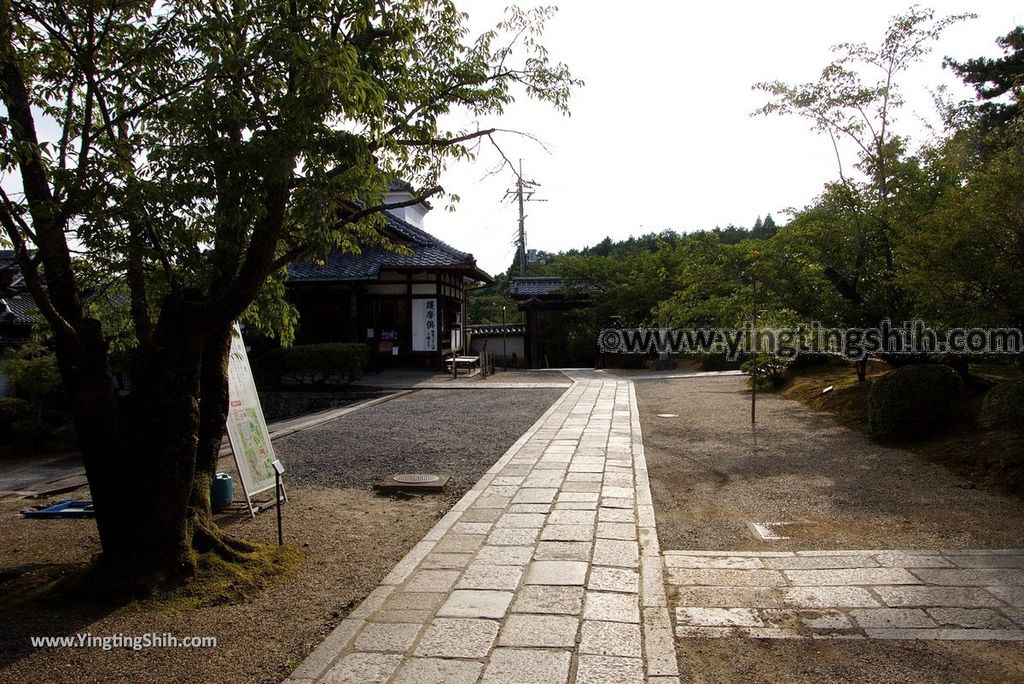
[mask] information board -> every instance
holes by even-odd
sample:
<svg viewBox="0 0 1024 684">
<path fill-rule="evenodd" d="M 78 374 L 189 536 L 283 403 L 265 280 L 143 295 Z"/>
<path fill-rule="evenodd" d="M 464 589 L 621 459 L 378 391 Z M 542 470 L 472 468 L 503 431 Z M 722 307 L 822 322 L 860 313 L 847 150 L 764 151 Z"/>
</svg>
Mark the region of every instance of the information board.
<svg viewBox="0 0 1024 684">
<path fill-rule="evenodd" d="M 275 488 L 275 470 L 273 464 L 276 459 L 239 326 L 233 325 L 228 367 L 229 387 L 229 406 L 226 428 L 248 505 L 252 508 L 251 498 L 258 494 Z"/>
<path fill-rule="evenodd" d="M 437 351 L 438 331 L 437 300 L 433 298 L 412 299 L 412 351 L 422 351 L 433 352 Z"/>
</svg>

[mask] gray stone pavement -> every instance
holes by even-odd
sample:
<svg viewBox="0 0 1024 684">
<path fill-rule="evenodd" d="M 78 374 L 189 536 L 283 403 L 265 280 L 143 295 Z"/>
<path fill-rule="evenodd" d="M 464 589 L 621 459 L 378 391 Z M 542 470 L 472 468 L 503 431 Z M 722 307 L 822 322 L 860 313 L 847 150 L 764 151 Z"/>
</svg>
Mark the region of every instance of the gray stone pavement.
<svg viewBox="0 0 1024 684">
<path fill-rule="evenodd" d="M 678 682 L 678 671 L 634 389 L 629 380 L 615 380 L 594 372 L 566 372 L 576 382 L 392 571 L 381 584 L 291 675 L 291 682 L 562 682 Z"/>
<path fill-rule="evenodd" d="M 996 550 L 886 550 L 769 552 L 665 551 L 665 568 L 678 639 L 737 637 L 766 638 L 915 639 L 960 640 L 1024 640 L 1024 549 Z"/>
</svg>

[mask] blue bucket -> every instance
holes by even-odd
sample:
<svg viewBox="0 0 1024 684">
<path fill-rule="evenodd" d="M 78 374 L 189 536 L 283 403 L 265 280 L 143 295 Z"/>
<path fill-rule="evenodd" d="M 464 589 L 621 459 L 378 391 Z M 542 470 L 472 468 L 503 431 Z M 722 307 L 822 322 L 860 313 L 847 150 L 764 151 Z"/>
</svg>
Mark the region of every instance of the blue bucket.
<svg viewBox="0 0 1024 684">
<path fill-rule="evenodd" d="M 211 504 L 213 511 L 217 512 L 222 511 L 229 507 L 233 501 L 233 479 L 229 474 L 223 473 L 218 473 L 211 479 Z"/>
</svg>

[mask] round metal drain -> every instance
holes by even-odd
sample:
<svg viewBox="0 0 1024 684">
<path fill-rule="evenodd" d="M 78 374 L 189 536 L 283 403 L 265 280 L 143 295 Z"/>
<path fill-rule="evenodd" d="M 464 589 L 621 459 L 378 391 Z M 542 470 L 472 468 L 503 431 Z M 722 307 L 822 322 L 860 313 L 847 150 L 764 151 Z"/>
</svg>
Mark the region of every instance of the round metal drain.
<svg viewBox="0 0 1024 684">
<path fill-rule="evenodd" d="M 392 477 L 393 480 L 397 482 L 409 484 L 424 484 L 439 481 L 439 476 L 428 474 L 397 474 Z"/>
</svg>

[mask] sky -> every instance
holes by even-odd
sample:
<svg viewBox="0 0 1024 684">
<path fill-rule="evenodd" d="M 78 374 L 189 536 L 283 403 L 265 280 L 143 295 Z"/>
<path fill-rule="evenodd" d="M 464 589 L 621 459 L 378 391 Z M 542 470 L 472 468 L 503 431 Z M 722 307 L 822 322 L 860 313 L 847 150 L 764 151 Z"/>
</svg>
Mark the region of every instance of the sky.
<svg viewBox="0 0 1024 684">
<path fill-rule="evenodd" d="M 548 150 L 522 136 L 506 135 L 498 140 L 509 157 L 522 160 L 524 177 L 541 184 L 526 211 L 527 247 L 548 251 L 559 251 L 661 230 L 689 231 L 733 224 L 750 227 L 758 216 L 771 213 L 779 224 L 787 219 L 786 209 L 806 206 L 838 172 L 831 143 L 796 118 L 750 116 L 767 98 L 750 87 L 758 81 L 777 80 L 792 83 L 812 81 L 832 58 L 830 46 L 840 42 L 880 43 L 890 16 L 906 9 L 905 4 L 872 0 L 858 2 L 815 1 L 698 3 L 658 0 L 639 0 L 629 3 L 600 0 L 554 0 L 559 7 L 542 40 L 554 60 L 565 62 L 586 84 L 571 97 L 569 118 L 521 96 L 500 119 L 486 119 L 481 124 L 529 132 L 543 140 Z M 425 228 L 457 248 L 474 253 L 479 265 L 492 274 L 504 271 L 514 258 L 517 212 L 504 195 L 516 180 L 510 172 L 487 176 L 501 161 L 495 150 L 482 149 L 476 161 L 453 164 L 441 179 L 446 190 L 462 197 L 451 213 L 438 206 L 426 217 Z M 908 102 L 897 118 L 897 130 L 920 142 L 928 138 L 927 122 L 936 122 L 930 90 L 944 83 L 964 100 L 973 93 L 941 66 L 944 55 L 960 59 L 1001 54 L 994 40 L 1024 21 L 1024 3 L 1004 1 L 934 0 L 926 5 L 941 15 L 975 12 L 979 17 L 950 27 L 927 58 L 904 76 L 901 87 Z M 507 0 L 459 0 L 476 33 L 499 21 Z"/>
</svg>

